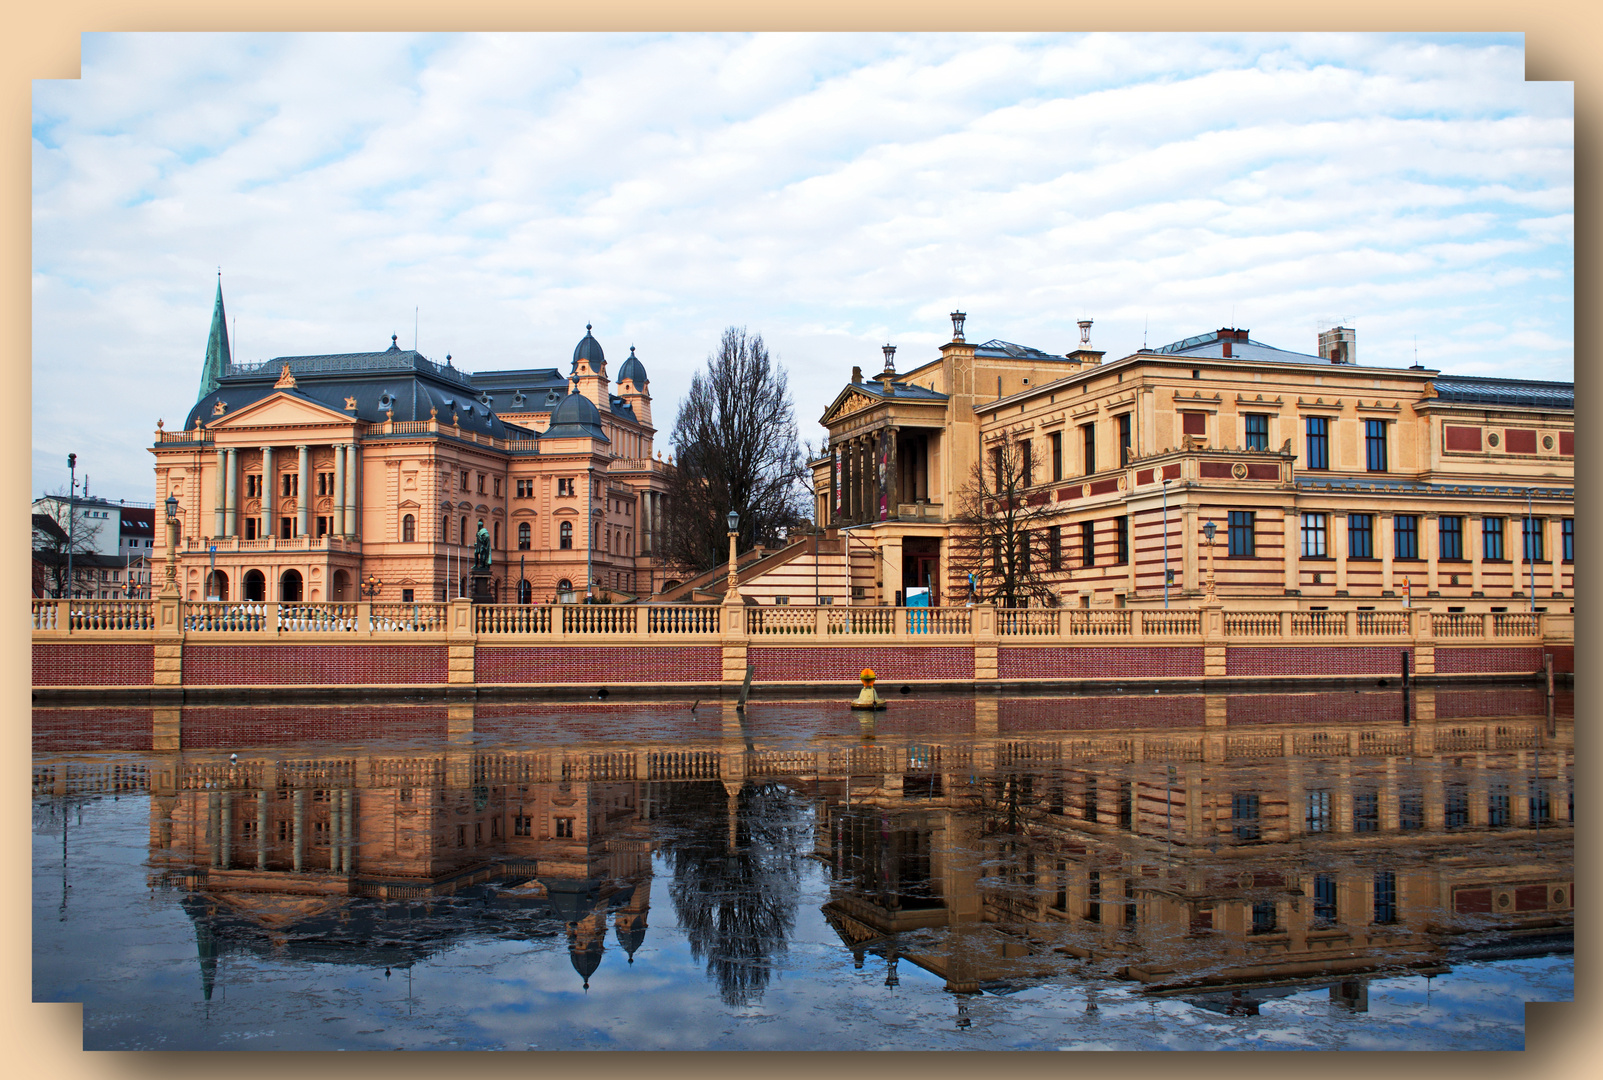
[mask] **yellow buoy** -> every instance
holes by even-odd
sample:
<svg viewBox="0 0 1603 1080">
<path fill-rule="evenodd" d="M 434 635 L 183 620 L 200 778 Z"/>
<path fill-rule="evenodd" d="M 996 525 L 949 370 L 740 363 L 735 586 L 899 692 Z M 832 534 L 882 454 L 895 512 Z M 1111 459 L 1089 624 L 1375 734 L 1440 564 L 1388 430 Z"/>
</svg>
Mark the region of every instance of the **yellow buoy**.
<svg viewBox="0 0 1603 1080">
<path fill-rule="evenodd" d="M 878 695 L 874 686 L 876 676 L 872 668 L 864 668 L 861 673 L 862 690 L 855 701 L 850 705 L 853 710 L 881 710 L 885 708 L 885 703 Z"/>
</svg>

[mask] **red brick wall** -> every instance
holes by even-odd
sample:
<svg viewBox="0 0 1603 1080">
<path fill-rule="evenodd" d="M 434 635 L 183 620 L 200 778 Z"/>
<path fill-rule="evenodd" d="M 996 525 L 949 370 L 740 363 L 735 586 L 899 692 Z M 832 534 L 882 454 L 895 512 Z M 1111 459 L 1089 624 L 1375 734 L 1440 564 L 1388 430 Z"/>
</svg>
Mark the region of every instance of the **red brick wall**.
<svg viewBox="0 0 1603 1080">
<path fill-rule="evenodd" d="M 801 648 L 787 649 L 752 647 L 748 651 L 748 658 L 754 669 L 754 682 L 812 682 L 837 681 L 857 685 L 861 670 L 866 667 L 876 672 L 882 697 L 897 681 L 972 680 L 974 676 L 973 651 L 969 646 L 894 647 L 890 646 L 853 646 L 837 648 Z"/>
<path fill-rule="evenodd" d="M 185 645 L 183 660 L 183 679 L 185 686 L 237 685 L 382 685 L 446 683 L 447 679 L 447 647 L 443 645 Z"/>
<path fill-rule="evenodd" d="M 1442 674 L 1495 673 L 1532 673 L 1542 669 L 1542 647 L 1534 646 L 1510 646 L 1437 648 L 1435 655 L 1435 671 Z"/>
<path fill-rule="evenodd" d="M 1324 676 L 1367 675 L 1401 677 L 1401 652 L 1413 653 L 1411 648 L 1379 646 L 1261 647 L 1232 646 L 1226 652 L 1226 674 L 1233 676 Z M 1441 653 L 1437 650 L 1437 670 L 1441 671 Z"/>
<path fill-rule="evenodd" d="M 485 684 L 583 684 L 596 686 L 669 683 L 720 683 L 722 676 L 722 651 L 720 646 L 536 646 L 490 647 L 480 645 L 475 654 L 475 681 Z"/>
<path fill-rule="evenodd" d="M 32 645 L 32 686 L 150 686 L 153 680 L 153 646 L 149 644 L 119 644 L 37 644 Z"/>
<path fill-rule="evenodd" d="M 1574 646 L 1558 646 L 1548 645 L 1545 650 L 1553 656 L 1553 668 L 1555 672 L 1561 672 L 1574 673 Z"/>
<path fill-rule="evenodd" d="M 338 707 L 252 705 L 248 706 L 184 707 L 181 722 L 181 739 L 186 749 L 232 749 L 317 741 L 383 738 L 435 742 L 447 735 L 447 711 L 444 705 L 409 706 L 405 705 L 365 706 L 354 704 Z"/>
<path fill-rule="evenodd" d="M 101 750 L 150 751 L 152 743 L 152 710 L 148 708 L 36 708 L 32 709 L 32 742 L 35 753 L 78 752 Z"/>
<path fill-rule="evenodd" d="M 1194 646 L 1068 647 L 1064 646 L 1003 647 L 998 650 L 998 670 L 1000 680 L 1153 677 L 1201 677 L 1204 671 L 1203 648 Z"/>
<path fill-rule="evenodd" d="M 1545 718 L 1546 702 L 1545 688 L 1535 686 L 1516 688 L 1437 689 L 1435 696 L 1437 720 L 1476 718 L 1495 716 L 1499 717 L 1518 716 Z"/>
<path fill-rule="evenodd" d="M 1230 695 L 1227 699 L 1227 723 L 1230 727 L 1259 724 L 1368 722 L 1397 722 L 1403 714 L 1403 691 L 1369 692 L 1340 691 L 1295 695 Z"/>
</svg>

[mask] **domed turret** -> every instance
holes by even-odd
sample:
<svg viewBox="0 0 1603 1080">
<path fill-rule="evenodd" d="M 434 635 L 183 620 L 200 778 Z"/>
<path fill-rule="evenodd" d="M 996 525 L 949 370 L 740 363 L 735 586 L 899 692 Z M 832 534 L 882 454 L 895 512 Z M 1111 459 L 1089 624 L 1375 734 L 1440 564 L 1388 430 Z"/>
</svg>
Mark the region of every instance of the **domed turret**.
<svg viewBox="0 0 1603 1080">
<path fill-rule="evenodd" d="M 551 414 L 550 425 L 542 435 L 549 437 L 591 437 L 609 441 L 602 426 L 600 414 L 594 403 L 581 393 L 570 393 L 561 399 Z"/>
<path fill-rule="evenodd" d="M 572 373 L 579 373 L 582 365 L 588 365 L 591 371 L 599 374 L 603 372 L 605 357 L 601 346 L 591 333 L 592 325 L 587 323 L 585 335 L 574 349 Z"/>
<path fill-rule="evenodd" d="M 618 374 L 618 381 L 631 380 L 636 390 L 644 390 L 648 381 L 646 370 L 635 354 L 635 347 L 631 344 L 630 355 L 622 365 Z"/>
</svg>

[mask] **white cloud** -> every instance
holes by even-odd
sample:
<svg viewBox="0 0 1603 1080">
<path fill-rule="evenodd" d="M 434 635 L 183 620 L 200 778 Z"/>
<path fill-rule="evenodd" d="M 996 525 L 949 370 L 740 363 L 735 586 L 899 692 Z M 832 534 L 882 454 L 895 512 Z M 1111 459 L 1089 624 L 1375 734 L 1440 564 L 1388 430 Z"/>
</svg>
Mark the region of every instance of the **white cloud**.
<svg viewBox="0 0 1603 1080">
<path fill-rule="evenodd" d="M 91 35 L 80 81 L 36 83 L 34 165 L 35 488 L 50 486 L 67 449 L 97 462 L 99 490 L 148 498 L 150 464 L 137 453 L 159 415 L 173 423 L 192 403 L 219 263 L 241 358 L 379 347 L 420 309 L 419 347 L 470 369 L 563 364 L 588 320 L 615 357 L 634 343 L 650 369 L 663 448 L 678 396 L 727 323 L 758 329 L 789 366 L 805 433 L 856 362 L 876 367 L 880 343 L 900 342 L 899 367 L 929 358 L 954 306 L 970 311 L 970 333 L 1064 349 L 1079 317 L 1096 318 L 1096 341 L 1114 353 L 1175 339 L 1234 320 L 1273 345 L 1309 349 L 1316 320 L 1338 312 L 1358 326 L 1366 360 L 1404 365 L 1419 351 L 1495 375 L 1573 371 L 1573 100 L 1567 84 L 1525 84 L 1518 38 L 1437 40 L 1367 35 L 184 35 Z M 117 403 L 91 431 L 80 422 L 89 386 Z M 1473 324 L 1514 328 L 1520 342 L 1464 333 Z"/>
</svg>

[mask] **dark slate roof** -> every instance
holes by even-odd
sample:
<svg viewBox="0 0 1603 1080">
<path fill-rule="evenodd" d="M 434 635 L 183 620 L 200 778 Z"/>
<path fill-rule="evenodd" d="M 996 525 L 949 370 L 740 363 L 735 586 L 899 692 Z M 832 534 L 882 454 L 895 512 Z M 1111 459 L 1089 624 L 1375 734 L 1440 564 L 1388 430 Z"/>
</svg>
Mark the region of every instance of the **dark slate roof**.
<svg viewBox="0 0 1603 1080">
<path fill-rule="evenodd" d="M 630 345 L 630 354 L 618 371 L 617 378 L 620 382 L 625 379 L 631 379 L 637 389 L 643 389 L 648 381 L 646 370 L 635 354 L 635 346 Z"/>
<path fill-rule="evenodd" d="M 1438 398 L 1442 402 L 1574 410 L 1574 383 L 1442 375 L 1432 379 Z"/>
<path fill-rule="evenodd" d="M 121 535 L 126 536 L 130 535 L 143 536 L 153 536 L 155 510 L 151 508 L 141 508 L 123 507 L 121 515 Z"/>
<path fill-rule="evenodd" d="M 478 372 L 470 376 L 473 386 L 483 394 L 489 393 L 491 409 L 506 412 L 534 412 L 554 410 L 568 394 L 568 377 L 561 374 L 554 368 Z M 609 395 L 608 412 L 614 416 L 632 423 L 639 423 L 631 406 L 617 395 Z M 625 371 L 630 362 L 625 361 Z"/>
<path fill-rule="evenodd" d="M 606 360 L 600 343 L 591 335 L 591 325 L 587 323 L 585 335 L 575 347 L 573 355 L 573 365 L 570 372 L 577 369 L 578 362 L 582 358 L 588 361 L 593 370 L 599 371 Z"/>
<path fill-rule="evenodd" d="M 1249 339 L 1245 340 L 1232 339 L 1232 360 L 1332 365 L 1328 358 L 1280 349 Z M 1212 331 L 1146 351 L 1156 353 L 1210 359 L 1225 359 L 1219 331 Z"/>
<path fill-rule="evenodd" d="M 395 421 L 427 421 L 432 407 L 441 423 L 450 424 L 454 416 L 463 429 L 500 438 L 533 437 L 502 423 L 482 401 L 469 376 L 449 364 L 438 365 L 414 350 L 401 350 L 393 340 L 390 349 L 379 352 L 278 357 L 261 363 L 231 365 L 216 390 L 200 399 L 187 417 L 185 429 L 212 423 L 215 401 L 225 401 L 228 415 L 280 391 L 273 389 L 287 363 L 298 384 L 284 392 L 372 424 L 384 421 L 390 411 Z M 346 410 L 346 398 L 356 399 L 354 414 Z"/>
<path fill-rule="evenodd" d="M 593 403 L 582 395 L 574 393 L 563 398 L 551 415 L 550 425 L 544 433 L 545 437 L 589 437 L 610 442 L 601 425 L 599 412 Z"/>
<path fill-rule="evenodd" d="M 862 382 L 850 384 L 852 388 L 886 400 L 891 398 L 935 402 L 943 402 L 950 400 L 948 396 L 917 384 L 907 384 L 892 379 L 888 385 L 880 379 L 866 379 Z"/>
<path fill-rule="evenodd" d="M 32 529 L 37 533 L 43 533 L 50 539 L 59 543 L 68 541 L 68 537 L 66 532 L 56 520 L 47 514 L 33 513 L 32 518 Z"/>
<path fill-rule="evenodd" d="M 1023 359 L 1066 362 L 1067 358 L 1063 355 L 1053 354 L 1034 348 L 996 339 L 992 339 L 975 347 L 976 356 L 1009 357 Z"/>
</svg>

